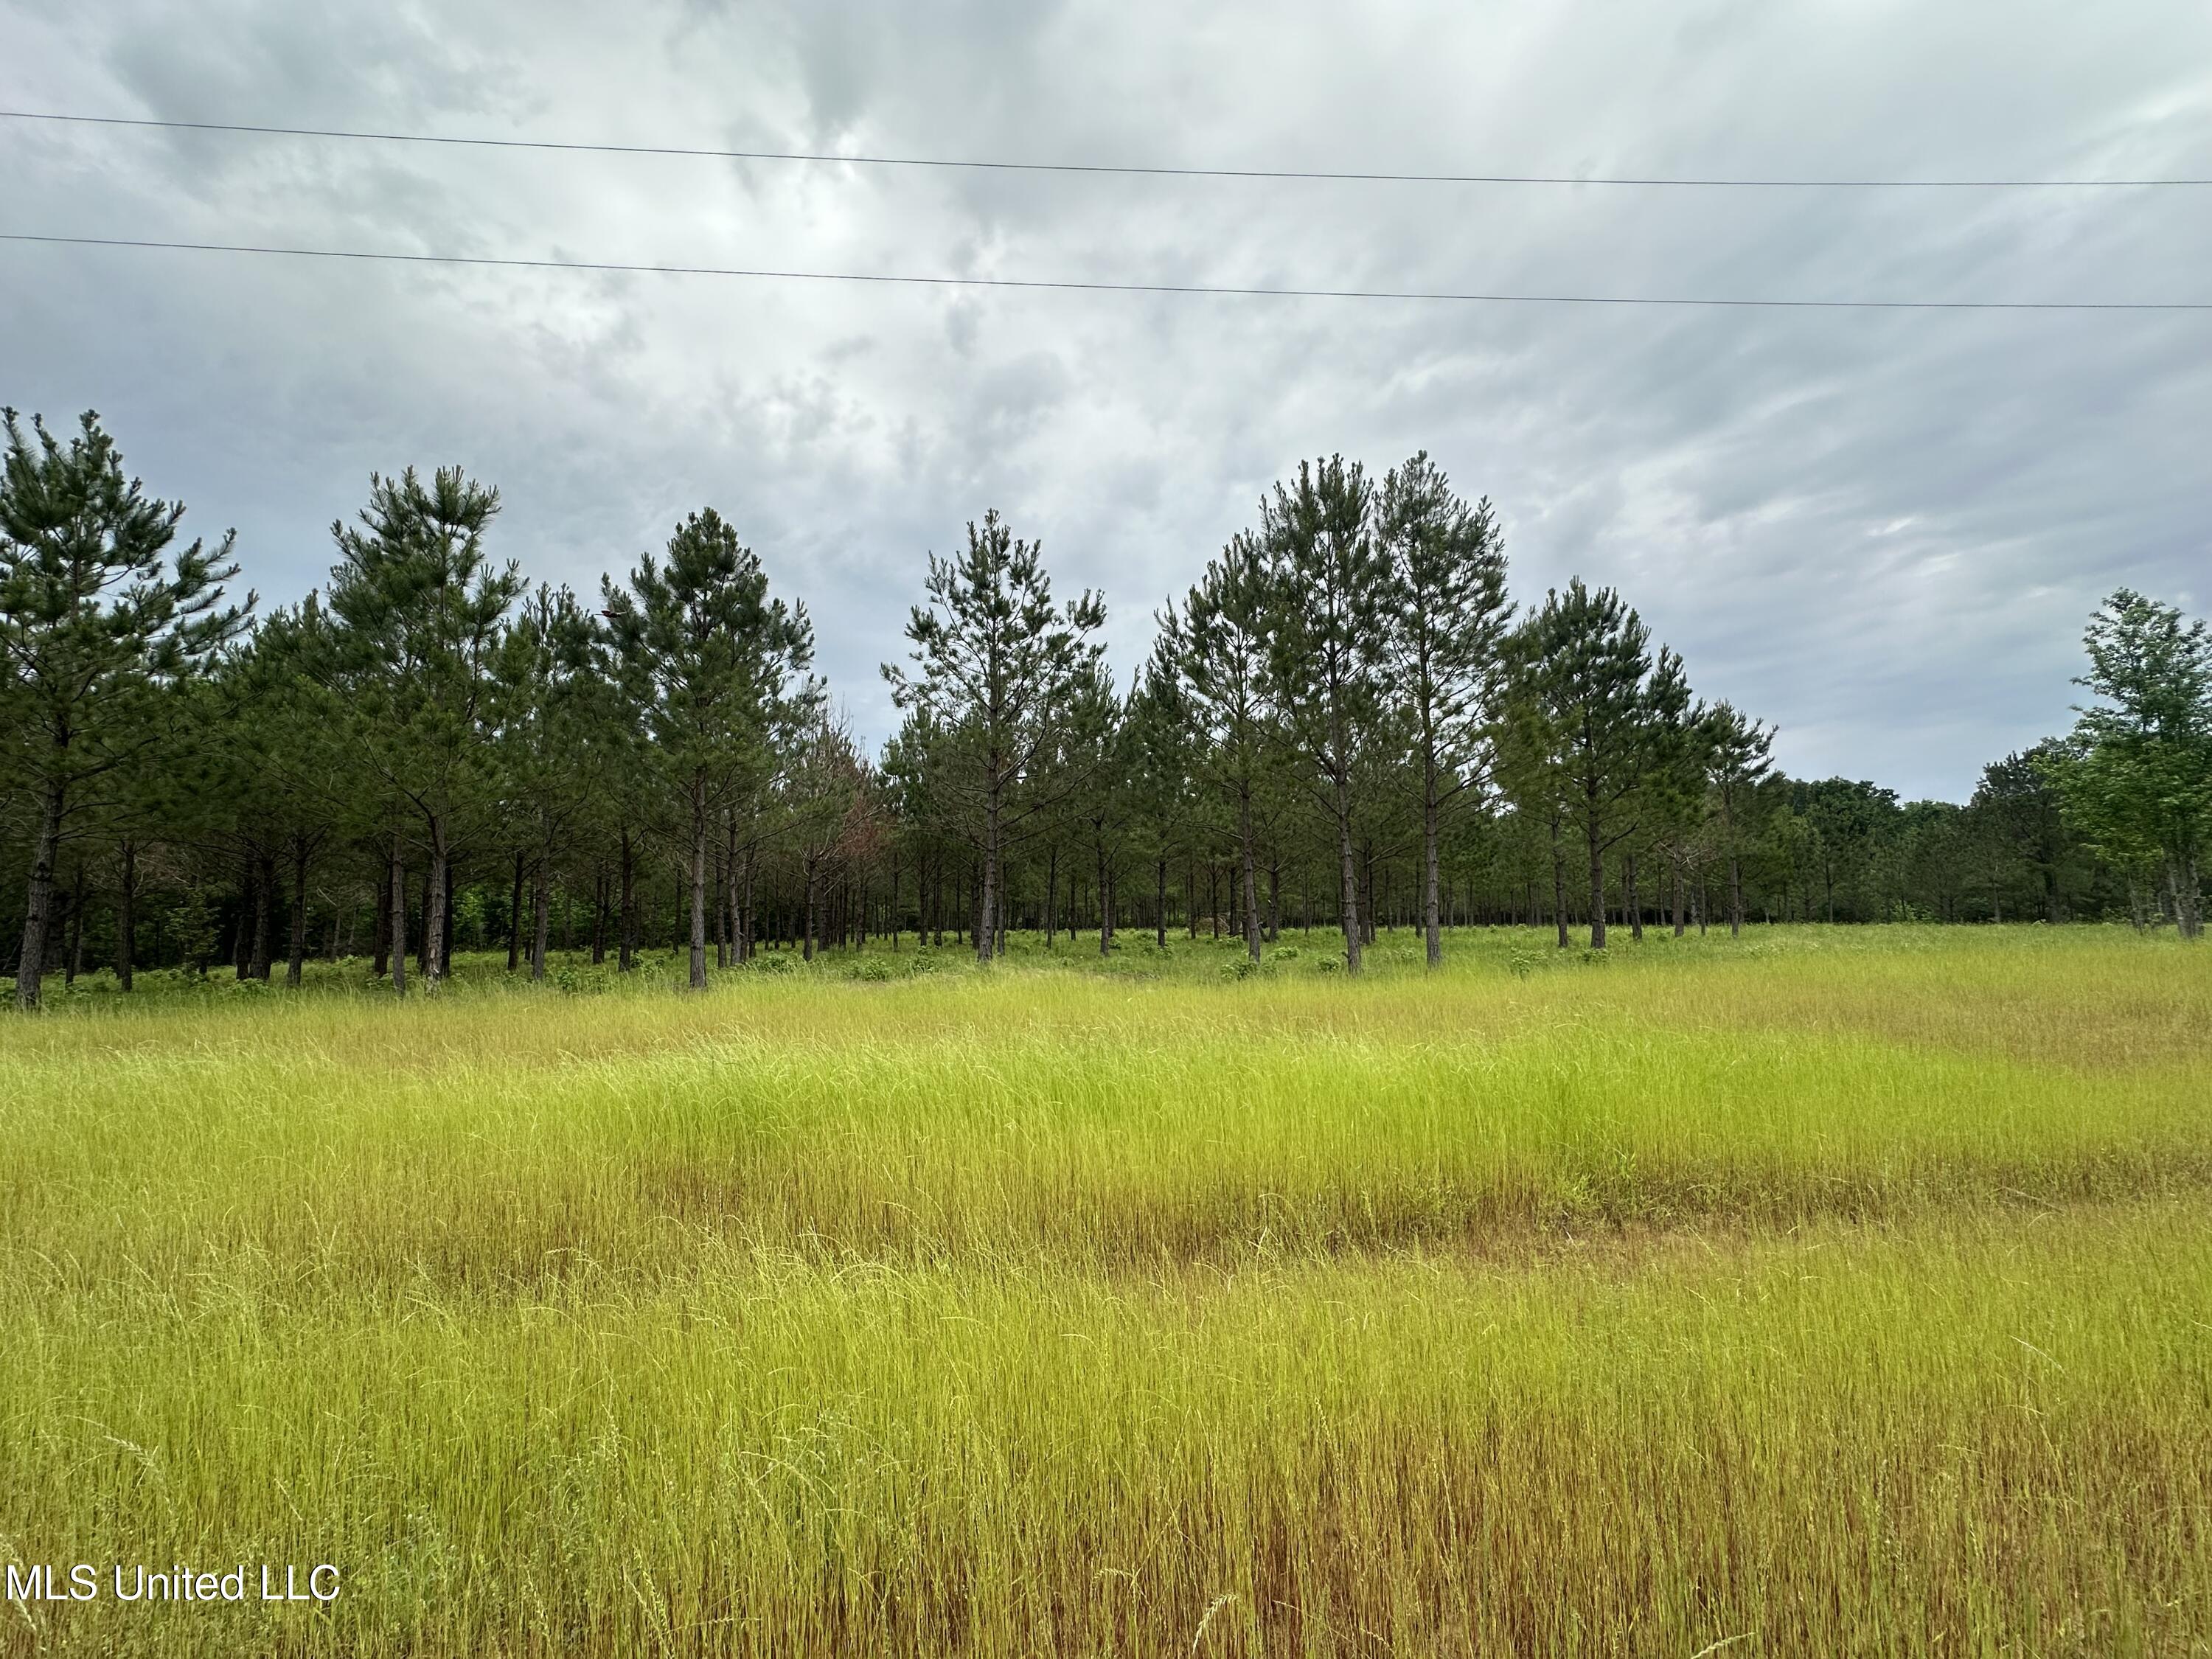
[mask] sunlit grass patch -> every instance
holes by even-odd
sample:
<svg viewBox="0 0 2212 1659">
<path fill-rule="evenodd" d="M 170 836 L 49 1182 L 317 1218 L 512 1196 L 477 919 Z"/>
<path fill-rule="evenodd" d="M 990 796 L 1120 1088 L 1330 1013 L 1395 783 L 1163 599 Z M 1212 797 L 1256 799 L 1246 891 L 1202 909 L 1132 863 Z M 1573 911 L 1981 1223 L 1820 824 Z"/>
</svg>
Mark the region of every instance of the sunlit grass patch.
<svg viewBox="0 0 2212 1659">
<path fill-rule="evenodd" d="M 443 997 L 397 1009 L 358 988 L 97 997 L 0 1027 L 0 1553 L 18 1560 L 338 1560 L 349 1588 L 325 1613 L 3 1607 L 10 1641 L 83 1651 L 1280 1653 L 1768 1651 L 2180 1652 L 2212 1634 L 2212 974 L 2197 954 L 2106 931 L 1813 930 L 1510 966 L 1528 937 L 1469 938 L 1441 976 L 1392 958 L 1358 985 L 1301 967 L 1232 980 L 1203 943 L 1137 976 L 1064 957 L 857 982 L 832 969 L 728 977 L 711 989 L 507 988 L 482 963 Z"/>
</svg>

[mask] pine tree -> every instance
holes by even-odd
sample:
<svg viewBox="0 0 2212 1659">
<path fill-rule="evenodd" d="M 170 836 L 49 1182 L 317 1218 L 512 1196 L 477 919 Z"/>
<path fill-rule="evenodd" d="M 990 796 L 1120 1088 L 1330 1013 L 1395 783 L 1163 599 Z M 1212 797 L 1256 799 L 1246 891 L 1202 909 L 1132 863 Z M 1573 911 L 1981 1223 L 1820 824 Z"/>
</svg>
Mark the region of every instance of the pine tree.
<svg viewBox="0 0 2212 1659">
<path fill-rule="evenodd" d="M 2159 871 L 2181 937 L 2193 941 L 2203 933 L 2200 860 L 2212 826 L 2212 633 L 2203 620 L 2185 621 L 2177 609 L 2124 588 L 2113 593 L 2092 619 L 2083 638 L 2091 671 L 2076 680 L 2100 701 L 2081 709 L 2072 734 L 2047 759 L 2044 767 L 2063 796 L 2067 814 L 2092 844 L 2124 867 Z"/>
<path fill-rule="evenodd" d="M 559 851 L 608 785 L 619 737 L 608 638 L 568 588 L 542 585 L 525 598 L 503 641 L 496 667 L 497 762 L 506 817 L 519 832 L 517 889 L 511 922 L 519 958 L 526 955 L 528 976 L 533 982 L 545 979 L 550 923 L 551 876 Z M 528 879 L 526 934 L 519 888 L 526 874 Z"/>
<path fill-rule="evenodd" d="M 1422 453 L 1390 472 L 1378 500 L 1379 534 L 1391 562 L 1394 591 L 1389 639 L 1394 699 L 1412 739 L 1422 817 L 1424 926 L 1427 966 L 1441 964 L 1439 849 L 1445 814 L 1486 777 L 1492 722 L 1503 670 L 1503 646 L 1512 607 L 1505 596 L 1506 563 L 1499 531 L 1487 499 L 1471 506 L 1452 492 L 1446 477 Z"/>
<path fill-rule="evenodd" d="M 64 444 L 34 416 L 29 432 L 5 410 L 6 453 L 0 465 L 0 714 L 8 751 L 0 763 L 16 776 L 33 806 L 33 848 L 15 995 L 20 1009 L 38 1006 L 52 919 L 56 859 L 64 842 L 91 832 L 142 758 L 173 736 L 186 704 L 176 693 L 243 629 L 252 603 L 222 609 L 223 585 L 237 574 L 229 533 L 212 552 L 198 542 L 169 556 L 182 507 L 146 497 L 138 480 L 126 478 L 118 451 L 92 411 L 82 416 L 79 434 Z"/>
<path fill-rule="evenodd" d="M 925 715 L 933 734 L 931 782 L 939 809 L 981 855 L 976 947 L 979 960 L 990 960 L 999 925 L 1007 848 L 1050 803 L 1042 794 L 1022 795 L 1061 737 L 1077 689 L 1103 653 L 1090 636 L 1104 624 L 1104 601 L 1090 591 L 1055 609 L 1038 544 L 1017 539 L 994 511 L 967 528 L 967 548 L 949 558 L 931 554 L 925 588 L 927 604 L 912 608 L 906 630 L 913 671 L 886 664 L 883 671 L 899 708 Z"/>
<path fill-rule="evenodd" d="M 1176 700 L 1197 739 L 1188 756 L 1200 778 L 1211 785 L 1231 811 L 1238 853 L 1240 909 L 1249 959 L 1261 961 L 1262 932 L 1257 887 L 1258 800 L 1279 736 L 1270 715 L 1267 678 L 1270 620 L 1275 607 L 1268 563 L 1262 543 L 1249 534 L 1239 534 L 1211 562 L 1180 605 L 1158 613 L 1153 671 L 1176 689 Z"/>
<path fill-rule="evenodd" d="M 1742 848 L 1764 805 L 1757 788 L 1770 770 L 1772 728 L 1744 716 L 1728 702 L 1717 703 L 1705 716 L 1704 749 L 1711 796 L 1720 823 L 1729 879 L 1729 919 L 1731 937 L 1740 935 L 1744 918 Z"/>
<path fill-rule="evenodd" d="M 1513 754 L 1509 769 L 1526 805 L 1578 836 L 1587 861 L 1589 942 L 1594 950 L 1607 946 L 1605 855 L 1638 829 L 1642 792 L 1652 776 L 1664 774 L 1686 720 L 1690 698 L 1680 658 L 1662 647 L 1652 654 L 1648 629 L 1613 589 L 1589 590 L 1577 577 L 1563 593 L 1556 589 L 1512 636 L 1506 653 L 1510 683 L 1502 735 Z"/>
<path fill-rule="evenodd" d="M 1271 569 L 1269 695 L 1304 763 L 1315 798 L 1335 829 L 1346 971 L 1359 972 L 1363 936 L 1354 823 L 1360 804 L 1355 794 L 1364 738 L 1378 714 L 1391 584 L 1390 560 L 1372 531 L 1373 490 L 1359 465 L 1334 458 L 1302 464 L 1294 483 L 1277 484 L 1263 507 L 1262 536 Z"/>
<path fill-rule="evenodd" d="M 495 568 L 484 550 L 487 529 L 499 509 L 498 492 L 466 478 L 459 468 L 440 468 L 427 483 L 410 467 L 397 478 L 372 476 L 370 499 L 355 526 L 332 525 L 340 562 L 331 570 L 326 603 L 334 624 L 325 681 L 339 696 L 388 839 L 393 989 L 404 994 L 406 836 L 411 824 L 427 856 L 422 960 L 426 981 L 434 987 L 447 973 L 444 947 L 453 860 L 460 845 L 490 820 L 495 803 L 489 749 L 495 664 L 504 619 L 524 586 L 514 563 Z"/>
<path fill-rule="evenodd" d="M 822 701 L 821 687 L 811 677 L 813 632 L 804 605 L 769 598 L 769 580 L 758 560 L 713 508 L 691 514 L 670 538 L 665 562 L 646 554 L 624 588 L 603 581 L 605 611 L 624 692 L 637 710 L 651 748 L 649 764 L 662 800 L 673 805 L 690 884 L 690 985 L 706 986 L 706 898 L 709 838 L 726 812 L 763 788 L 775 775 L 779 736 L 810 720 Z"/>
</svg>

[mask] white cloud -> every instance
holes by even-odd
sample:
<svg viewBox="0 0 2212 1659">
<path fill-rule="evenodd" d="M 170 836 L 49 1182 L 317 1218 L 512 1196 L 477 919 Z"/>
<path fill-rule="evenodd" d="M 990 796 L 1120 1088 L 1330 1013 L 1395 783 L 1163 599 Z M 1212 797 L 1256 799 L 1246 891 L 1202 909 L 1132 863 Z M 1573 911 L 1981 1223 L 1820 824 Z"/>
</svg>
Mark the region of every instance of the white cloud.
<svg viewBox="0 0 2212 1659">
<path fill-rule="evenodd" d="M 151 487 L 188 501 L 203 531 L 236 521 L 252 580 L 279 600 L 320 579 L 330 520 L 360 502 L 369 470 L 458 461 L 502 487 L 504 545 L 531 573 L 592 586 L 707 501 L 722 508 L 816 611 L 824 665 L 866 730 L 887 724 L 875 663 L 894 656 L 923 558 L 990 505 L 1042 540 L 1062 586 L 1104 587 L 1123 665 L 1142 650 L 1152 607 L 1184 584 L 1300 456 L 1340 450 L 1382 468 L 1420 447 L 1501 510 L 1524 595 L 1575 574 L 1620 583 L 1709 691 L 1780 721 L 1786 763 L 1959 795 L 1981 763 L 2063 722 L 2081 618 L 2120 580 L 2180 597 L 2204 586 L 2212 321 L 2203 317 L 1708 313 L 1018 294 L 403 267 L 15 246 L 0 248 L 0 398 L 58 416 L 97 405 Z M 1337 168 L 1879 176 L 2212 173 L 2212 15 L 2184 3 L 2125 8 L 1839 6 L 1397 8 L 1106 6 L 383 5 L 246 0 L 192 10 L 131 0 L 94 9 L 0 4 L 0 95 L 10 106 L 413 131 L 945 155 Z M 2212 191 L 1687 191 L 1182 181 L 510 153 L 0 124 L 1 229 L 814 269 L 1535 291 L 1939 298 L 2205 298 Z"/>
</svg>

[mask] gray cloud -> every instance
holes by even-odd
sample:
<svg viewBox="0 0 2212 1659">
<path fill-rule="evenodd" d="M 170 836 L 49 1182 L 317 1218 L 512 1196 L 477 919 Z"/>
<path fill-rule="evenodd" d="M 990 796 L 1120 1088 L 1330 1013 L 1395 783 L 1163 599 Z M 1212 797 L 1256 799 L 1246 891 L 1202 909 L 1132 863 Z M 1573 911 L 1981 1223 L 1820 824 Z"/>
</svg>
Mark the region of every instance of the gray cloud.
<svg viewBox="0 0 2212 1659">
<path fill-rule="evenodd" d="M 99 406 L 151 488 L 186 500 L 202 532 L 236 522 L 252 578 L 272 600 L 295 599 L 328 566 L 328 522 L 360 502 L 370 470 L 459 461 L 503 489 L 502 544 L 532 574 L 592 586 L 711 501 L 816 612 L 824 665 L 866 729 L 889 723 L 874 665 L 891 656 L 925 557 L 990 505 L 1042 540 L 1061 584 L 1103 587 L 1123 668 L 1144 648 L 1152 608 L 1186 583 L 1301 456 L 1340 450 L 1382 468 L 1420 447 L 1500 508 L 1524 597 L 1576 574 L 1619 585 L 1688 659 L 1695 683 L 1780 722 L 1786 764 L 1961 795 L 1981 763 L 2063 724 L 2085 612 L 2121 580 L 2205 607 L 2212 322 L 2200 317 L 1672 312 L 993 293 L 385 266 L 16 246 L 0 247 L 0 398 L 58 416 Z M 2197 6 L 1459 8 L 1272 6 L 558 4 L 424 7 L 247 0 L 178 11 L 148 0 L 67 11 L 0 0 L 0 98 L 13 106 L 509 136 L 1200 165 L 1838 176 L 2212 174 L 2212 17 Z M 2212 222 L 2203 192 L 1640 191 L 1175 181 L 476 152 L 0 124 L 1 228 L 445 252 L 1143 281 L 1832 297 L 2203 299 Z"/>
</svg>

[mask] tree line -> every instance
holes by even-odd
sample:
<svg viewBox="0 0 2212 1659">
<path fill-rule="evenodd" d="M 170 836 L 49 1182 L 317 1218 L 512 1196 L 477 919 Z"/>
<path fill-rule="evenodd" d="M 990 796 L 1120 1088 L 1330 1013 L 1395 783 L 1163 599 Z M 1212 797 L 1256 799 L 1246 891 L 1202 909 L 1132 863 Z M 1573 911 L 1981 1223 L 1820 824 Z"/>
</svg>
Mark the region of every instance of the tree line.
<svg viewBox="0 0 2212 1659">
<path fill-rule="evenodd" d="M 1908 802 L 1869 781 L 1792 780 L 1772 764 L 1771 726 L 1692 690 L 1685 665 L 1617 592 L 1579 581 L 1516 605 L 1497 514 L 1420 454 L 1379 475 L 1338 456 L 1300 465 L 1156 621 L 1152 648 L 1124 681 L 1105 662 L 1103 595 L 1056 599 L 1041 546 L 989 512 L 928 569 L 886 678 L 901 725 L 877 755 L 865 752 L 815 669 L 813 624 L 722 516 L 704 507 L 593 595 L 526 579 L 494 550 L 498 491 L 452 468 L 371 478 L 365 506 L 334 525 L 329 580 L 298 604 L 265 610 L 238 582 L 234 537 L 179 545 L 180 506 L 148 495 L 94 414 L 66 434 L 8 411 L 0 484 L 0 872 L 18 1006 L 36 1007 L 46 976 L 163 967 L 299 982 L 308 957 L 360 958 L 397 994 L 447 977 L 457 950 L 506 949 L 509 970 L 542 980 L 556 950 L 634 969 L 650 951 L 677 952 L 694 988 L 717 969 L 884 939 L 1000 954 L 1015 931 L 1115 951 L 1123 932 L 1237 938 L 1253 965 L 1289 930 L 1324 929 L 1349 973 L 1383 927 L 1418 929 L 1432 966 L 1455 925 L 1545 926 L 1559 944 L 1776 921 L 2129 919 L 2201 933 L 2200 843 L 2212 817 L 2212 647 L 2203 623 L 2130 591 L 2112 595 L 2087 628 L 2087 703 L 2071 732 L 1989 765 L 1969 803 Z"/>
</svg>

